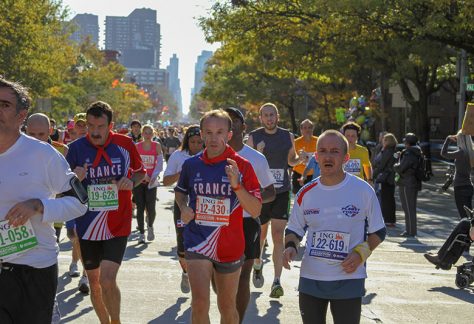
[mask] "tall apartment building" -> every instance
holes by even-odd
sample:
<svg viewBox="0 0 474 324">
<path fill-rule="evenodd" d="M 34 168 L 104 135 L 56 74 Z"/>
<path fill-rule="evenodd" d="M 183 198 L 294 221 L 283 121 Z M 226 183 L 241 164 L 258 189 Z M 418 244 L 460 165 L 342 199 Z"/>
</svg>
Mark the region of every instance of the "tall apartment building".
<svg viewBox="0 0 474 324">
<path fill-rule="evenodd" d="M 157 23 L 156 10 L 143 8 L 141 9 L 136 9 L 126 17 L 107 16 L 105 23 L 106 27 L 105 36 L 105 49 L 116 50 L 121 52 L 120 62 L 127 68 L 144 69 L 159 69 L 160 65 L 161 47 L 160 25 Z"/>
<path fill-rule="evenodd" d="M 98 45 L 99 43 L 99 32 L 98 15 L 87 14 L 78 14 L 70 21 L 75 25 L 75 29 L 74 33 L 70 37 L 70 39 L 78 43 L 82 42 L 86 37 L 90 37 L 92 42 Z"/>
<path fill-rule="evenodd" d="M 199 93 L 204 84 L 203 78 L 205 73 L 207 61 L 212 57 L 213 52 L 211 51 L 206 51 L 204 49 L 198 57 L 195 66 L 195 72 L 194 87 L 192 90 L 192 97 Z"/>
<path fill-rule="evenodd" d="M 174 55 L 170 58 L 170 62 L 166 69 L 168 73 L 169 77 L 169 90 L 176 102 L 179 111 L 182 111 L 182 102 L 180 82 L 179 75 L 178 76 L 179 68 L 179 60 L 176 54 L 172 54 Z"/>
</svg>

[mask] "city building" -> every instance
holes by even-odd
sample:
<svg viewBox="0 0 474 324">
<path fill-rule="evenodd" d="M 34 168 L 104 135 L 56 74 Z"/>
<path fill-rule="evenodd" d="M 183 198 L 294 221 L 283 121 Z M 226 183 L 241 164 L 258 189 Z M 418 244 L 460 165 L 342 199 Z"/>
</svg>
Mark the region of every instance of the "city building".
<svg viewBox="0 0 474 324">
<path fill-rule="evenodd" d="M 168 73 L 169 77 L 169 88 L 168 88 L 171 94 L 175 100 L 179 111 L 182 111 L 182 102 L 180 82 L 179 75 L 178 76 L 179 68 L 179 60 L 176 54 L 172 54 L 174 55 L 170 58 L 170 62 L 166 69 Z"/>
<path fill-rule="evenodd" d="M 191 96 L 192 98 L 197 94 L 199 93 L 204 84 L 203 78 L 205 73 L 207 61 L 212 57 L 213 52 L 209 51 L 203 50 L 199 56 L 198 55 L 197 61 L 195 65 L 195 72 L 194 87 L 192 90 Z"/>
<path fill-rule="evenodd" d="M 135 83 L 141 87 L 150 89 L 154 87 L 163 88 L 169 89 L 169 80 L 168 73 L 165 69 L 145 68 L 127 68 L 126 78 L 128 82 Z"/>
<path fill-rule="evenodd" d="M 78 43 L 80 43 L 89 37 L 92 43 L 99 44 L 99 31 L 98 16 L 91 14 L 84 13 L 86 14 L 77 14 L 71 21 L 75 30 L 70 37 L 70 39 Z"/>
</svg>

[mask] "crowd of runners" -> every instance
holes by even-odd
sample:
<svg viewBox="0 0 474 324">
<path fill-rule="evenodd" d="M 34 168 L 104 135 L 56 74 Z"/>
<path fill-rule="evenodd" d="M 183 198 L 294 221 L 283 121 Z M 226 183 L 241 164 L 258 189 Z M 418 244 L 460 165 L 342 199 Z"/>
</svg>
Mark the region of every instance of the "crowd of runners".
<svg viewBox="0 0 474 324">
<path fill-rule="evenodd" d="M 28 114 L 31 102 L 27 89 L 12 81 L 0 79 L 0 197 L 0 289 L 11 293 L 0 295 L 0 323 L 51 323 L 60 309 L 55 301 L 58 275 L 58 241 L 64 223 L 73 247 L 69 275 L 80 276 L 79 291 L 89 294 L 100 323 L 120 323 L 121 296 L 117 277 L 132 229 L 132 214 L 136 217 L 140 244 L 155 240 L 157 185 L 174 186 L 175 195 L 173 214 L 179 263 L 182 271 L 180 286 L 183 294 L 191 293 L 191 323 L 209 323 L 210 296 L 212 290 L 216 295 L 222 324 L 243 322 L 250 295 L 251 281 L 257 289 L 264 285 L 262 252 L 270 235 L 272 243 L 273 276 L 268 294 L 272 298 L 281 298 L 287 288 L 280 278 L 284 267 L 288 269 L 299 252 L 303 255 L 298 291 L 301 316 L 304 323 L 324 323 L 329 304 L 335 323 L 359 323 L 366 275 L 365 263 L 373 251 L 385 238 L 386 230 L 379 202 L 373 187 L 372 169 L 367 149 L 357 144 L 360 127 L 354 123 L 345 124 L 341 130 L 326 130 L 316 138 L 313 122 L 307 119 L 300 123 L 300 137 L 279 126 L 279 113 L 276 105 L 267 102 L 259 110 L 260 128 L 247 131 L 244 112 L 232 107 L 209 111 L 202 116 L 199 124 L 158 129 L 134 119 L 129 128 L 114 129 L 113 108 L 104 101 L 94 102 L 68 122 L 64 131 L 58 129 L 55 122 L 42 113 Z M 304 249 L 299 249 L 301 241 L 306 244 Z M 85 269 L 80 274 L 78 262 Z"/>
</svg>

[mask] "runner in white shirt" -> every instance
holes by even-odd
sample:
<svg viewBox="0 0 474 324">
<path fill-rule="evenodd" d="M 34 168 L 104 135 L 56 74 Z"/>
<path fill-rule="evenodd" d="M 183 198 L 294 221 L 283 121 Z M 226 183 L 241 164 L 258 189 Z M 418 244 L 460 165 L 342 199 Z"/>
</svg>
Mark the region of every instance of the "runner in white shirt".
<svg viewBox="0 0 474 324">
<path fill-rule="evenodd" d="M 0 78 L 0 246 L 0 323 L 51 323 L 54 300 L 56 294 L 58 270 L 57 261 L 58 247 L 53 226 L 54 221 L 65 221 L 83 215 L 86 211 L 87 194 L 62 155 L 50 145 L 23 134 L 19 130 L 28 113 L 31 100 L 26 89 L 19 84 Z M 55 198 L 62 193 L 63 197 Z"/>
<path fill-rule="evenodd" d="M 299 287 L 299 304 L 303 323 L 326 323 L 327 304 L 331 303 L 331 310 L 335 324 L 360 323 L 362 297 L 365 293 L 365 283 L 366 273 L 365 262 L 375 248 L 384 240 L 386 232 L 379 204 L 374 191 L 368 183 L 344 171 L 343 164 L 349 159 L 347 139 L 339 132 L 332 129 L 323 133 L 318 139 L 316 156 L 321 170 L 321 176 L 304 186 L 297 194 L 288 226 L 286 230 L 284 258 L 283 263 L 285 268 L 290 269 L 289 263 L 296 257 L 298 245 L 307 232 L 306 245 L 301 267 Z"/>
<path fill-rule="evenodd" d="M 232 120 L 232 130 L 233 134 L 231 139 L 228 143 L 238 154 L 248 160 L 253 167 L 258 179 L 261 188 L 262 203 L 270 202 L 275 199 L 276 193 L 274 186 L 275 180 L 270 170 L 267 160 L 264 155 L 248 146 L 243 144 L 243 135 L 246 128 L 244 116 L 241 111 L 236 108 L 230 107 L 225 109 Z M 244 211 L 244 220 L 243 220 L 245 240 L 245 261 L 241 270 L 237 295 L 237 308 L 239 315 L 240 323 L 242 323 L 250 297 L 250 278 L 254 259 L 260 258 L 260 234 L 261 230 L 259 220 L 252 218 L 249 214 Z"/>
<path fill-rule="evenodd" d="M 181 171 L 183 163 L 189 158 L 199 153 L 203 148 L 203 142 L 200 135 L 200 129 L 198 125 L 194 125 L 187 128 L 180 148 L 172 153 L 168 160 L 166 170 L 164 171 L 163 182 L 164 186 L 170 186 L 178 181 Z M 190 293 L 190 288 L 186 263 L 184 257 L 184 246 L 183 235 L 184 225 L 181 221 L 181 213 L 175 201 L 174 204 L 173 212 L 177 243 L 177 252 L 180 265 L 182 269 L 181 284 L 180 286 L 183 293 Z"/>
</svg>

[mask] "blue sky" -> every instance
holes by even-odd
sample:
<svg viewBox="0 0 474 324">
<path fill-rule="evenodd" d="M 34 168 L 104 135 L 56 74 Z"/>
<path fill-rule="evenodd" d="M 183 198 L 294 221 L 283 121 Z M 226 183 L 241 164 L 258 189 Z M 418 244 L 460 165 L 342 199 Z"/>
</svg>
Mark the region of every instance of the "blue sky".
<svg viewBox="0 0 474 324">
<path fill-rule="evenodd" d="M 196 18 L 200 16 L 205 16 L 212 5 L 216 1 L 206 0 L 143 0 L 127 1 L 105 0 L 63 0 L 63 4 L 69 7 L 71 12 L 71 19 L 75 14 L 82 13 L 91 13 L 99 16 L 100 38 L 100 47 L 103 47 L 103 41 L 105 28 L 104 26 L 105 16 L 127 16 L 136 8 L 150 8 L 157 11 L 157 20 L 161 27 L 162 44 L 161 63 L 161 68 L 166 68 L 173 53 L 176 53 L 180 61 L 179 72 L 184 113 L 188 112 L 190 101 L 190 93 L 194 83 L 194 66 L 198 56 L 202 50 L 214 50 L 219 46 L 206 43 L 204 39 L 204 34 L 199 27 Z"/>
</svg>

